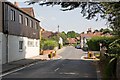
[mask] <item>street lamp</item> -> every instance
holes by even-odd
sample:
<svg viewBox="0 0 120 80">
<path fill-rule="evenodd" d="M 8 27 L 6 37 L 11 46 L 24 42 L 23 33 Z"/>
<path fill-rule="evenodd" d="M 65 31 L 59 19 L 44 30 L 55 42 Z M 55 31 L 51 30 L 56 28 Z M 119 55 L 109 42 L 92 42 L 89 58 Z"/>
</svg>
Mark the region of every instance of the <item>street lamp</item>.
<svg viewBox="0 0 120 80">
<path fill-rule="evenodd" d="M 42 32 L 46 30 L 42 29 L 44 28 L 40 28 L 40 55 L 41 53 L 41 45 L 42 47 L 41 42 L 41 37 L 42 39 L 41 35 L 42 37 Z"/>
</svg>

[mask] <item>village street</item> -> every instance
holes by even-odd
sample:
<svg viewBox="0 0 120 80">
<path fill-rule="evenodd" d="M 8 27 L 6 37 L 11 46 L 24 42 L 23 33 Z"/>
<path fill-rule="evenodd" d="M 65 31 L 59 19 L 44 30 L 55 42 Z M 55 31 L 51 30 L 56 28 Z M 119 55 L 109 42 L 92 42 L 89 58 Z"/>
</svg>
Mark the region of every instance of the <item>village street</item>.
<svg viewBox="0 0 120 80">
<path fill-rule="evenodd" d="M 77 49 L 71 46 L 69 46 L 65 48 L 59 55 L 63 56 L 62 57 L 61 59 L 56 60 L 40 61 L 36 64 L 31 66 L 18 71 L 5 76 L 3 78 L 93 78 L 97 80 L 97 74 L 96 67 L 92 61 L 87 61 L 81 60 L 81 57 L 86 54 L 80 49 Z M 6 80 L 8 79 L 4 79 Z"/>
</svg>

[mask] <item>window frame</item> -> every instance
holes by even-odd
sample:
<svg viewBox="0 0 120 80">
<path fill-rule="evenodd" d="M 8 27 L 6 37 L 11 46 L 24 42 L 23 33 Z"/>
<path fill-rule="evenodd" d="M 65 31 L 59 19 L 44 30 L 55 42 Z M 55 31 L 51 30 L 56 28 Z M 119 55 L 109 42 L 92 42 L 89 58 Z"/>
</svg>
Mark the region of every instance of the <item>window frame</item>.
<svg viewBox="0 0 120 80">
<path fill-rule="evenodd" d="M 19 14 L 19 23 L 22 24 L 23 24 L 23 15 L 21 14 Z"/>
<path fill-rule="evenodd" d="M 30 27 L 34 28 L 33 27 L 33 20 L 30 20 Z"/>
<path fill-rule="evenodd" d="M 39 23 L 35 22 L 35 29 L 38 30 L 38 24 Z"/>
<path fill-rule="evenodd" d="M 10 19 L 11 21 L 15 21 L 15 10 L 11 9 L 10 12 Z"/>
<path fill-rule="evenodd" d="M 26 16 L 25 18 L 25 26 L 28 26 L 29 24 L 29 20 Z"/>
<path fill-rule="evenodd" d="M 22 52 L 23 50 L 23 41 L 19 41 L 19 52 Z"/>
</svg>

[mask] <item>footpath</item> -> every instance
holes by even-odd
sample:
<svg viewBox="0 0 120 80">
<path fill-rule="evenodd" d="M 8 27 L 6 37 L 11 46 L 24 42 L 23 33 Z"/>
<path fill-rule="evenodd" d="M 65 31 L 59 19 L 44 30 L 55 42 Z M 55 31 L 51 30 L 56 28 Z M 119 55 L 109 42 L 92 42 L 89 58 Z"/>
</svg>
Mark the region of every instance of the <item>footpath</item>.
<svg viewBox="0 0 120 80">
<path fill-rule="evenodd" d="M 57 52 L 57 55 L 51 59 L 47 57 L 49 56 L 47 54 L 43 55 L 39 55 L 31 58 L 23 59 L 16 61 L 15 61 L 8 63 L 0 65 L 0 68 L 2 65 L 2 71 L 0 71 L 0 73 L 4 74 L 5 73 L 9 72 L 13 70 L 18 69 L 22 67 L 29 66 L 27 65 L 33 64 L 39 61 L 53 60 L 57 59 L 61 59 L 62 58 L 59 54 L 66 48 L 64 47 L 61 49 L 57 50 L 56 54 Z"/>
</svg>

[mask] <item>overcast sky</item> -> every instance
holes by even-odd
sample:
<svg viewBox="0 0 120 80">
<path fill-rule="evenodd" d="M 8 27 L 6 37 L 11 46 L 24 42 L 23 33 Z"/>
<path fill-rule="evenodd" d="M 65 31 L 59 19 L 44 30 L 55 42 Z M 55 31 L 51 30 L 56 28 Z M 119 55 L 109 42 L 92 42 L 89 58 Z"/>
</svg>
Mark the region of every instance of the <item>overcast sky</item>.
<svg viewBox="0 0 120 80">
<path fill-rule="evenodd" d="M 81 16 L 83 15 L 80 13 L 80 8 L 75 9 L 71 11 L 64 11 L 66 12 L 59 10 L 61 9 L 60 6 L 53 6 L 55 7 L 48 6 L 50 7 L 45 6 L 41 6 L 37 4 L 31 5 L 29 6 L 23 2 L 26 0 L 7 0 L 13 3 L 15 1 L 19 2 L 19 6 L 22 7 L 33 7 L 34 9 L 36 18 L 40 20 L 41 21 L 40 24 L 43 28 L 49 31 L 53 31 L 55 32 L 59 29 L 57 28 L 58 24 L 60 27 L 60 31 L 65 31 L 65 32 L 73 30 L 76 32 L 80 33 L 86 31 L 87 31 L 88 28 L 92 28 L 93 30 L 102 28 L 106 28 L 108 26 L 104 24 L 106 24 L 106 21 L 101 19 L 101 20 L 97 21 L 93 20 L 95 19 L 91 20 L 84 19 L 86 18 Z"/>
</svg>

